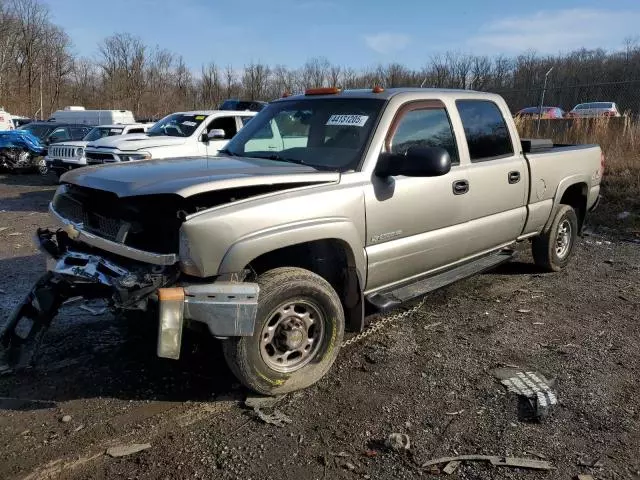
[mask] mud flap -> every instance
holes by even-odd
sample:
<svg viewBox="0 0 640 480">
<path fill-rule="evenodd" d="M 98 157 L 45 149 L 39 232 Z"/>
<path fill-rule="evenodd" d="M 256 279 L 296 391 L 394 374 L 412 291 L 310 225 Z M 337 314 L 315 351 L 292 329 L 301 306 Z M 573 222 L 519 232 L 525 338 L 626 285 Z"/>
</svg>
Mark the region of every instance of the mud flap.
<svg viewBox="0 0 640 480">
<path fill-rule="evenodd" d="M 45 333 L 63 301 L 68 298 L 62 286 L 51 272 L 47 272 L 35 284 L 30 292 L 14 310 L 0 331 L 0 375 L 9 373 L 33 367 L 37 358 L 38 351 Z"/>
</svg>

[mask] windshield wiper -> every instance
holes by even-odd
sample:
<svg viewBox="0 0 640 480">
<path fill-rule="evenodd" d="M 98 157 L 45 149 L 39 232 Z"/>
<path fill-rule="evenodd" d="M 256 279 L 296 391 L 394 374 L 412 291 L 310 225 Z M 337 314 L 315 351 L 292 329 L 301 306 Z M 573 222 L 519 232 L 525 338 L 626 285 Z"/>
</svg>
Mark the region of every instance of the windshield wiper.
<svg viewBox="0 0 640 480">
<path fill-rule="evenodd" d="M 283 157 L 277 154 L 273 154 L 266 156 L 254 156 L 254 158 L 258 158 L 276 161 L 291 163 L 307 166 L 313 168 L 317 168 L 317 167 L 306 162 L 302 160 L 293 158 Z"/>
</svg>

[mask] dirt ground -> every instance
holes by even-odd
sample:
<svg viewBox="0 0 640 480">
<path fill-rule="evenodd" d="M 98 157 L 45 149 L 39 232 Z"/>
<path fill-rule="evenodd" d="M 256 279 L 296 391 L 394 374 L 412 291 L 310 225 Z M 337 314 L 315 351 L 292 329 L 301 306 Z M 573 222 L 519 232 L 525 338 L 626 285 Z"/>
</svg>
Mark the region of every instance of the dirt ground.
<svg viewBox="0 0 640 480">
<path fill-rule="evenodd" d="M 640 244 L 599 231 L 580 240 L 573 263 L 560 274 L 540 274 L 534 269 L 526 246 L 514 262 L 431 294 L 420 312 L 343 349 L 331 373 L 316 386 L 281 399 L 274 408 L 292 420 L 281 427 L 265 423 L 243 404 L 246 394 L 226 368 L 215 340 L 188 339 L 181 361 L 159 360 L 155 355 L 154 325 L 132 323 L 72 306 L 60 314 L 45 339 L 40 363 L 33 372 L 0 378 L 0 479 L 116 479 L 321 479 L 348 478 L 376 479 L 435 478 L 436 472 L 420 466 L 429 459 L 460 454 L 484 454 L 545 459 L 556 468 L 549 473 L 466 462 L 448 478 L 475 479 L 569 479 L 585 473 L 599 479 L 640 478 L 640 353 L 639 348 Z M 53 181 L 30 175 L 0 175 L 0 323 L 44 270 L 44 259 L 30 241 L 36 227 L 52 224 L 45 210 L 55 188 Z M 559 403 L 545 420 L 537 424 L 518 420 L 517 401 L 489 374 L 492 367 L 512 365 L 535 370 L 554 380 Z M 104 454 L 108 447 L 150 443 L 149 449 L 119 459 Z M 385 439 L 393 432 L 409 435 L 410 451 L 394 452 L 384 446 Z"/>
</svg>

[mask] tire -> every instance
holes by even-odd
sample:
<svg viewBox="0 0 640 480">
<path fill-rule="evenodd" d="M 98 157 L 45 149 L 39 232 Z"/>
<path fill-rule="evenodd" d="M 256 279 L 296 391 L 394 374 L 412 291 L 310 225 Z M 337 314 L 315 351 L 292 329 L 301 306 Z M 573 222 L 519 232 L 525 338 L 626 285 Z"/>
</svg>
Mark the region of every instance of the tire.
<svg viewBox="0 0 640 480">
<path fill-rule="evenodd" d="M 38 172 L 41 176 L 47 176 L 50 170 L 44 158 L 45 157 L 39 157 L 36 162 L 35 165 Z"/>
<path fill-rule="evenodd" d="M 546 233 L 533 238 L 532 243 L 532 254 L 536 265 L 545 270 L 551 272 L 556 272 L 561 270 L 566 267 L 570 260 L 575 246 L 578 230 L 578 219 L 575 211 L 570 205 L 561 205 L 556 213 L 551 226 Z"/>
<path fill-rule="evenodd" d="M 271 270 L 259 276 L 258 281 L 260 289 L 254 335 L 223 340 L 223 353 L 228 366 L 240 382 L 249 389 L 265 395 L 278 395 L 305 388 L 320 380 L 328 371 L 336 359 L 343 339 L 345 320 L 340 298 L 328 282 L 312 272 L 300 268 L 284 267 Z"/>
</svg>

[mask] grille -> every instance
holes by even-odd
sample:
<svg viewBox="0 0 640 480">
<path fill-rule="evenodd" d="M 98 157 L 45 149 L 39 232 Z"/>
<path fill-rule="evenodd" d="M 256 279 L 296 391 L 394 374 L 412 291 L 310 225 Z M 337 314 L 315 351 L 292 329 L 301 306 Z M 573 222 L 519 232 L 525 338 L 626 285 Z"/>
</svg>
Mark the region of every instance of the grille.
<svg viewBox="0 0 640 480">
<path fill-rule="evenodd" d="M 82 223 L 84 229 L 101 237 L 114 241 L 124 240 L 124 234 L 121 240 L 118 235 L 124 226 L 123 234 L 128 228 L 129 224 L 118 219 L 108 217 L 92 211 L 88 211 L 81 202 L 65 194 L 58 194 L 54 199 L 54 208 L 62 217 L 75 223 Z"/>
<path fill-rule="evenodd" d="M 52 146 L 50 149 L 50 156 L 61 158 L 74 158 L 75 156 L 74 154 L 76 147 L 56 146 Z"/>
<path fill-rule="evenodd" d="M 115 159 L 113 155 L 108 153 L 92 152 L 86 152 L 87 164 L 100 164 L 108 162 L 115 162 Z"/>
</svg>

